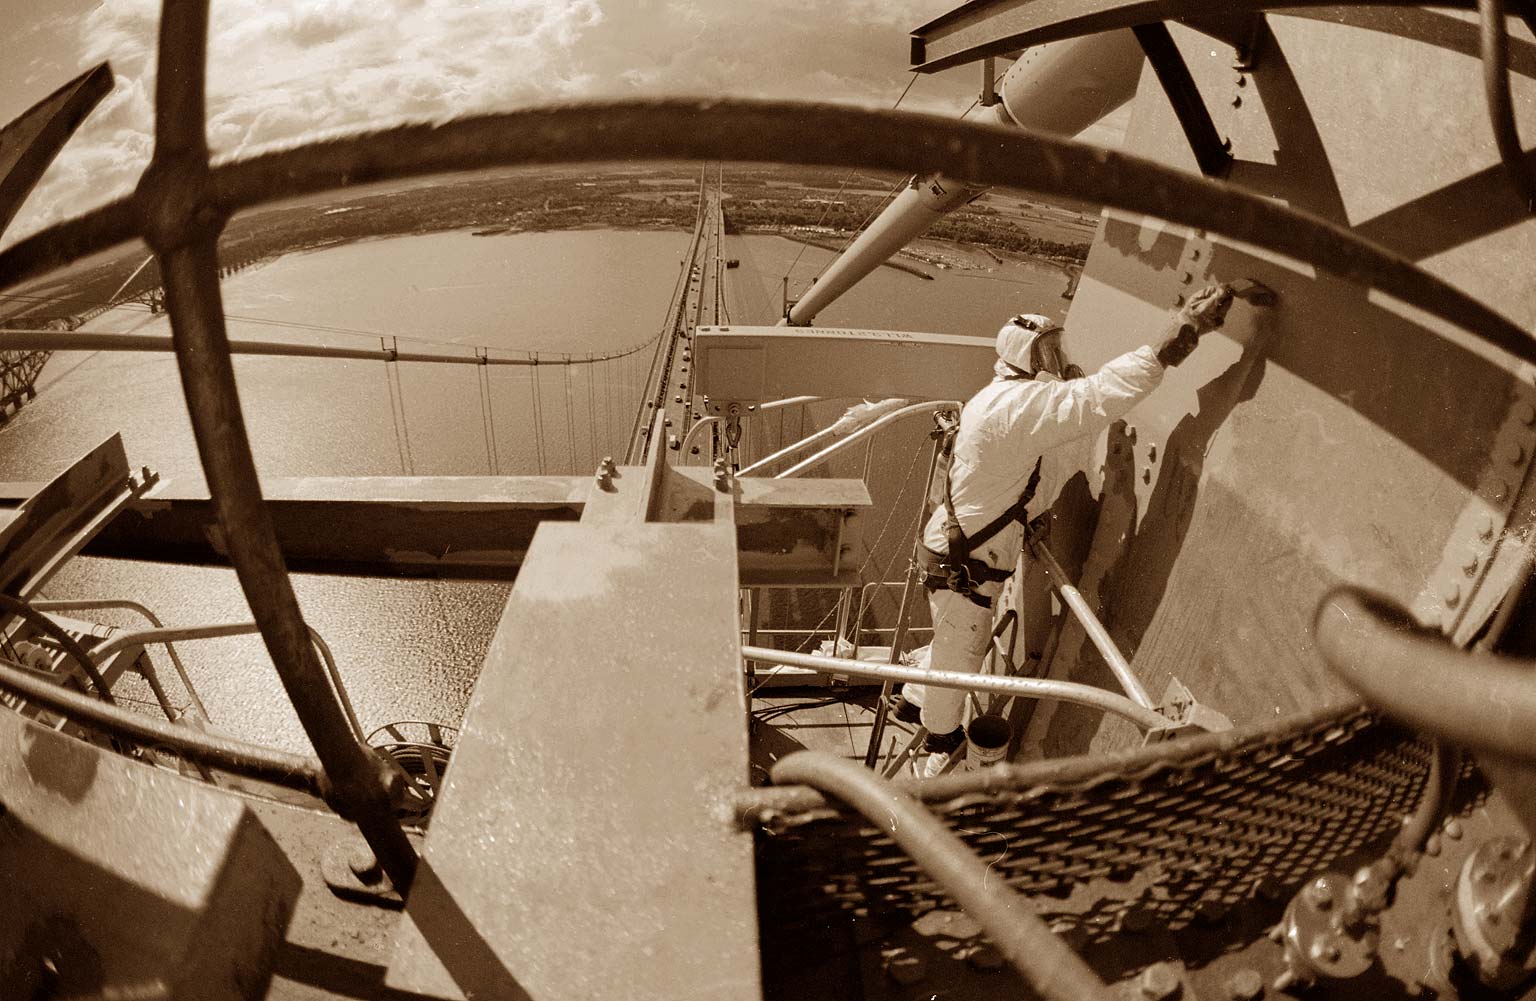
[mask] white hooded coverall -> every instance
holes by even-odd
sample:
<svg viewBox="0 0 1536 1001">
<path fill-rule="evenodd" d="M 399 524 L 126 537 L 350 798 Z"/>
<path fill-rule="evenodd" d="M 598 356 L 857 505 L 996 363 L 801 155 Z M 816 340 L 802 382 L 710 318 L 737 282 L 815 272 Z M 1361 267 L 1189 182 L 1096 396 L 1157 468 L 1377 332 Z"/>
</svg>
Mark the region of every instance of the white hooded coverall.
<svg viewBox="0 0 1536 1001">
<path fill-rule="evenodd" d="M 1160 385 L 1164 371 L 1151 346 L 1144 346 L 1109 361 L 1095 374 L 1064 382 L 1044 373 L 1031 380 L 1000 376 L 979 391 L 963 407 L 949 472 L 950 495 L 963 532 L 972 536 L 1020 499 L 1038 457 L 1073 439 L 1098 433 Z M 978 672 L 990 640 L 993 612 L 952 591 L 941 588 L 928 593 L 934 632 L 926 670 Z M 922 723 L 931 733 L 946 734 L 961 726 L 964 691 L 926 686 L 921 693 L 908 693 L 912 701 L 922 703 Z M 969 555 L 995 568 L 1013 570 L 1021 548 L 1023 526 L 1016 519 Z M 1035 499 L 1030 503 L 1026 519 L 1035 517 L 1050 503 L 1062 485 L 1061 471 L 1053 469 L 1047 457 Z M 932 552 L 946 553 L 945 523 L 947 514 L 940 494 L 921 541 Z M 977 593 L 993 598 L 1001 591 L 1002 581 L 977 586 Z M 997 370 L 1012 373 L 1001 361 Z"/>
</svg>

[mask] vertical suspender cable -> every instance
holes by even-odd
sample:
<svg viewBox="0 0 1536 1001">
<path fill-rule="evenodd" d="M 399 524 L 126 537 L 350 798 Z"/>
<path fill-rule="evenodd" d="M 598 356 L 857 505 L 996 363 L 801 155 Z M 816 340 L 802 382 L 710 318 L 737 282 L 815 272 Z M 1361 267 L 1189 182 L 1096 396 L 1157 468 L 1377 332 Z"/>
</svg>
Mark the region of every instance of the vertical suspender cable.
<svg viewBox="0 0 1536 1001">
<path fill-rule="evenodd" d="M 605 447 L 605 454 L 613 455 L 612 402 L 613 387 L 612 378 L 612 367 L 615 359 L 609 357 L 603 361 L 603 394 L 605 413 L 604 433 Z"/>
<path fill-rule="evenodd" d="M 401 473 L 406 474 L 406 461 L 395 397 L 395 389 L 390 367 L 390 361 L 391 353 L 385 340 L 382 336 L 380 340 L 382 356 L 384 360 L 383 372 L 385 376 L 388 399 L 395 436 Z"/>
<path fill-rule="evenodd" d="M 597 465 L 596 444 L 598 429 L 597 424 L 595 395 L 593 383 L 594 370 L 591 362 L 583 368 L 587 383 L 588 416 L 587 429 L 587 438 L 589 449 L 590 468 L 596 469 Z"/>
<path fill-rule="evenodd" d="M 390 356 L 390 364 L 393 370 L 400 415 L 400 428 L 405 450 L 406 460 L 409 475 L 415 476 L 414 458 L 409 436 L 408 420 L 405 408 L 403 382 L 398 361 L 398 341 L 397 337 L 391 337 L 392 344 Z"/>
<path fill-rule="evenodd" d="M 493 475 L 499 475 L 499 448 L 496 437 L 493 403 L 494 394 L 489 365 L 481 366 L 485 374 L 487 415 L 492 449 L 493 465 Z M 486 358 L 489 359 L 489 348 L 485 348 Z"/>
<path fill-rule="evenodd" d="M 574 415 L 571 382 L 571 368 L 570 355 L 566 353 L 562 367 L 567 423 L 568 451 L 571 473 L 575 475 L 577 462 Z"/>
<path fill-rule="evenodd" d="M 539 361 L 537 352 L 533 352 L 530 384 L 532 404 L 533 432 L 538 473 L 542 476 L 545 472 L 545 459 L 543 437 L 543 426 L 539 386 Z"/>
</svg>

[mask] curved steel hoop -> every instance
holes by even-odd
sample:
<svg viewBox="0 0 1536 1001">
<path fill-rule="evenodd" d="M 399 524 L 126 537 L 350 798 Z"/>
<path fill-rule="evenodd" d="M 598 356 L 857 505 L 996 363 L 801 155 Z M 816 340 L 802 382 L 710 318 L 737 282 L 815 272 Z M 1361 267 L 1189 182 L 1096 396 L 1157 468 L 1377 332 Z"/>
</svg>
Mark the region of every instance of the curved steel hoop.
<svg viewBox="0 0 1536 1001">
<path fill-rule="evenodd" d="M 1521 326 L 1401 256 L 1319 216 L 1286 206 L 1227 183 L 1197 177 L 1158 163 L 1057 137 L 912 113 L 791 102 L 665 100 L 575 104 L 465 118 L 438 125 L 405 125 L 214 166 L 204 193 L 207 213 L 229 213 L 271 201 L 337 189 L 350 184 L 488 167 L 630 159 L 723 159 L 913 171 L 937 171 L 968 182 L 1060 194 L 1208 231 L 1274 251 L 1382 292 L 1458 326 L 1518 357 L 1536 362 L 1536 343 Z M 135 201 L 155 194 L 150 186 L 137 194 L 35 235 L 0 253 L 0 289 L 131 238 L 154 208 Z"/>
</svg>

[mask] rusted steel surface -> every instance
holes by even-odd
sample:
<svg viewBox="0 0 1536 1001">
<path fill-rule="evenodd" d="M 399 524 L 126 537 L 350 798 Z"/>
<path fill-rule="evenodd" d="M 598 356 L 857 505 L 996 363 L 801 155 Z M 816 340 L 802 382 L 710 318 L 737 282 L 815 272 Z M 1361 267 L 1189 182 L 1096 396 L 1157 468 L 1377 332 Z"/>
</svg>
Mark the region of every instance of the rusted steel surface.
<svg viewBox="0 0 1536 1001">
<path fill-rule="evenodd" d="M 565 106 L 462 119 L 437 126 L 411 125 L 265 155 L 216 167 L 208 179 L 207 204 L 218 213 L 364 182 L 499 165 L 609 160 L 621 144 L 627 158 L 744 160 L 941 172 L 969 182 L 1061 194 L 1220 233 L 1310 263 L 1350 281 L 1381 291 L 1460 327 L 1516 356 L 1536 360 L 1536 343 L 1520 324 L 1381 246 L 1361 238 L 1344 226 L 1221 182 L 1071 140 L 917 114 L 869 111 L 837 106 L 741 100 L 703 102 L 675 100 Z M 139 213 L 134 200 L 122 200 L 0 251 L 0 283 L 6 287 L 135 235 Z"/>
</svg>

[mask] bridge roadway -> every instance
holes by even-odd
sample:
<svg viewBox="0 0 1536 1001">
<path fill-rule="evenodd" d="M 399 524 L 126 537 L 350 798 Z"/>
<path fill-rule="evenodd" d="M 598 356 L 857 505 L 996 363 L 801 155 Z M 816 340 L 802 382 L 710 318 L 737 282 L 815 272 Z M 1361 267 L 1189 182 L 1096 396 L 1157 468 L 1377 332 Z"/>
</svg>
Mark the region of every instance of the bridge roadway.
<svg viewBox="0 0 1536 1001">
<path fill-rule="evenodd" d="M 652 444 L 649 433 L 653 413 L 660 409 L 665 419 L 657 447 L 665 447 L 674 435 L 680 444 L 695 420 L 690 374 L 694 331 L 698 327 L 729 322 L 725 304 L 724 273 L 724 221 L 718 172 L 712 181 L 708 165 L 701 172 L 699 209 L 690 244 L 681 266 L 682 273 L 669 307 L 668 323 L 653 360 L 644 407 L 635 424 L 627 458 L 628 463 L 644 464 Z"/>
</svg>

